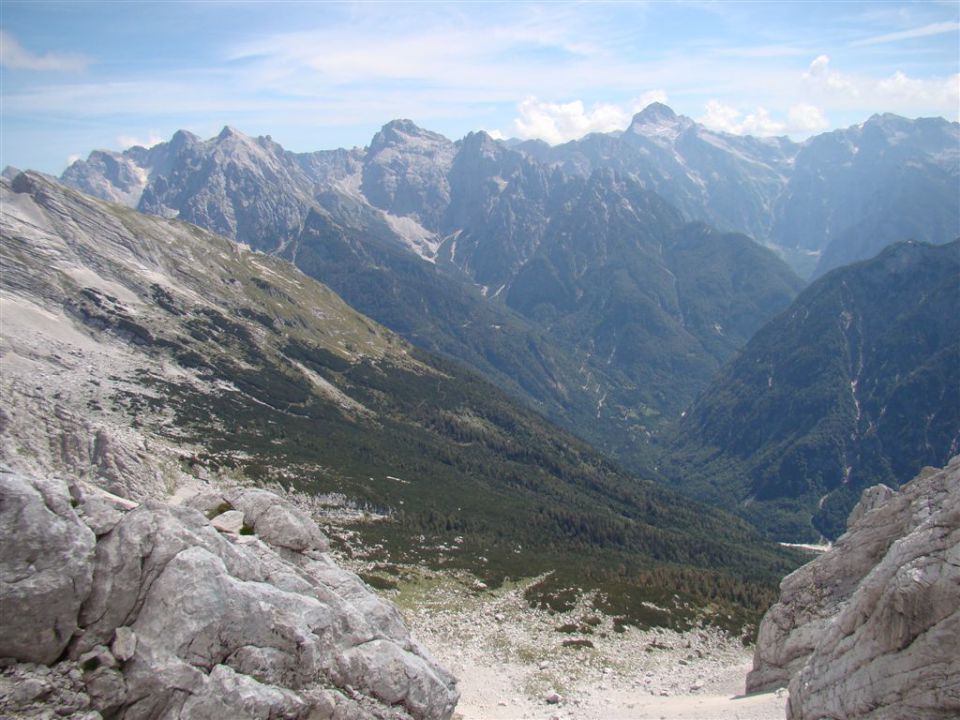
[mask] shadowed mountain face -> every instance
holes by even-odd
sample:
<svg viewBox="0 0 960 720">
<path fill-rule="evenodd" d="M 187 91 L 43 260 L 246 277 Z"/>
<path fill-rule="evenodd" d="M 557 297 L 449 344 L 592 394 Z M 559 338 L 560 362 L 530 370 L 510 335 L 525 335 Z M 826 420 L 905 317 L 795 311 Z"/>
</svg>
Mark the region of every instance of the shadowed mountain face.
<svg viewBox="0 0 960 720">
<path fill-rule="evenodd" d="M 834 539 L 843 529 L 844 520 L 865 486 L 882 482 L 894 488 L 926 465 L 941 466 L 960 449 L 960 313 L 960 240 L 940 246 L 906 242 L 892 246 L 873 259 L 833 271 L 806 289 L 786 311 L 760 330 L 695 403 L 677 429 L 667 472 L 676 486 L 700 498 L 740 511 L 780 540 L 821 534 Z"/>
<path fill-rule="evenodd" d="M 207 142 L 181 132 L 169 143 L 119 154 L 99 152 L 66 170 L 65 183 L 161 215 L 179 217 L 289 259 L 308 274 L 327 283 L 355 307 L 424 348 L 449 355 L 473 367 L 529 405 L 635 467 L 644 464 L 646 438 L 677 415 L 716 370 L 758 328 L 792 299 L 801 283 L 773 254 L 743 238 L 695 224 L 649 188 L 664 189 L 650 178 L 625 167 L 602 165 L 574 173 L 558 160 L 542 161 L 475 132 L 456 144 L 404 120 L 386 124 L 367 149 L 293 155 L 266 138 L 250 139 L 228 128 Z M 743 141 L 744 145 L 775 153 L 783 143 Z"/>
<path fill-rule="evenodd" d="M 261 484 L 275 482 L 321 497 L 338 496 L 383 516 L 379 522 L 359 524 L 355 529 L 393 559 L 414 559 L 469 570 L 490 581 L 554 572 L 530 592 L 532 602 L 556 603 L 574 586 L 602 590 L 604 609 L 627 620 L 684 626 L 709 602 L 720 608 L 715 621 L 733 627 L 752 621 L 771 598 L 776 577 L 790 567 L 791 557 L 763 544 L 747 524 L 623 472 L 586 445 L 544 421 L 471 372 L 422 351 L 354 310 L 327 288 L 286 263 L 185 223 L 148 216 L 68 190 L 33 173 L 2 181 L 3 294 L 2 460 L 14 469 L 89 478 L 122 495 L 164 494 L 168 477 L 184 472 Z M 652 614 L 644 601 L 665 608 Z"/>
<path fill-rule="evenodd" d="M 269 138 L 251 139 L 228 127 L 216 138 L 204 141 L 184 131 L 152 149 L 133 148 L 121 154 L 98 151 L 64 171 L 64 183 L 154 214 L 173 214 L 258 247 L 273 247 L 289 238 L 320 191 L 336 190 L 386 213 L 399 242 L 434 260 L 441 244 L 459 234 L 453 261 L 474 282 L 495 288 L 508 281 L 541 240 L 550 189 L 560 176 L 586 178 L 598 170 L 612 170 L 661 195 L 688 219 L 705 222 L 725 231 L 741 232 L 776 248 L 806 273 L 820 274 L 847 262 L 868 258 L 892 242 L 909 239 L 935 243 L 948 242 L 960 233 L 960 206 L 956 191 L 960 178 L 960 125 L 937 118 L 908 119 L 891 114 L 875 115 L 862 124 L 812 137 L 801 144 L 782 138 L 757 138 L 712 131 L 656 102 L 637 114 L 625 132 L 592 135 L 553 148 L 537 141 L 502 144 L 480 131 L 454 143 L 407 120 L 393 120 L 375 135 L 368 148 L 297 154 L 286 152 Z"/>
<path fill-rule="evenodd" d="M 860 125 L 819 135 L 799 144 L 784 138 L 759 138 L 735 136 L 710 130 L 655 103 L 636 116 L 626 132 L 616 135 L 596 135 L 552 148 L 521 144 L 520 150 L 574 174 L 586 175 L 600 167 L 614 168 L 637 179 L 666 198 L 690 218 L 704 220 L 720 228 L 742 232 L 779 249 L 803 275 L 815 269 L 817 275 L 844 264 L 871 257 L 892 242 L 910 239 L 934 243 L 948 242 L 960 235 L 960 125 L 938 118 L 908 119 L 891 114 L 875 115 Z"/>
</svg>

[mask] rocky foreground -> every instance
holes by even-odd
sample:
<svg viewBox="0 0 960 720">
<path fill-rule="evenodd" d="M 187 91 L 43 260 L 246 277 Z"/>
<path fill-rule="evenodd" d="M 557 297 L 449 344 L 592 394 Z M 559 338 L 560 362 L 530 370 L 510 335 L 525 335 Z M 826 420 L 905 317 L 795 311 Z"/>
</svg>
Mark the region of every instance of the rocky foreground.
<svg viewBox="0 0 960 720">
<path fill-rule="evenodd" d="M 638 720 L 642 718 L 702 720 L 783 720 L 786 691 L 780 690 L 748 697 L 743 694 L 743 678 L 749 667 L 751 649 L 715 628 L 697 627 L 683 633 L 661 628 L 643 629 L 628 627 L 617 631 L 611 619 L 595 613 L 590 597 L 582 597 L 574 607 L 561 613 L 530 606 L 523 593 L 535 580 L 509 583 L 498 589 L 481 588 L 469 577 L 427 572 L 391 592 L 416 636 L 444 666 L 457 676 L 461 698 L 454 717 L 466 720 Z"/>
<path fill-rule="evenodd" d="M 781 585 L 781 597 L 761 624 L 753 669 L 747 679 L 747 691 L 761 691 L 789 684 L 788 720 L 818 720 L 822 718 L 861 718 L 875 720 L 960 718 L 960 455 L 941 470 L 927 469 L 898 492 L 881 485 L 867 489 L 848 520 L 848 529 L 831 550 L 787 577 Z"/>
<path fill-rule="evenodd" d="M 458 698 L 455 681 L 412 640 L 396 608 L 374 595 L 355 575 L 339 568 L 330 558 L 326 539 L 310 517 L 263 490 L 198 495 L 185 507 L 150 501 L 138 505 L 91 486 L 3 471 L 0 475 L 0 604 L 0 656 L 6 662 L 0 681 L 0 717 L 130 718 L 251 718 L 437 720 L 450 718 Z"/>
<path fill-rule="evenodd" d="M 881 486 L 869 489 L 851 516 L 847 533 L 826 553 L 783 580 L 781 599 L 764 619 L 744 694 L 751 649 L 707 625 L 684 632 L 617 627 L 593 610 L 590 596 L 563 613 L 530 607 L 523 592 L 535 578 L 489 589 L 468 574 L 407 568 L 381 599 L 354 574 L 335 565 L 326 537 L 295 496 L 199 482 L 167 501 L 127 501 L 93 485 L 0 471 L 0 602 L 0 718 L 260 718 L 432 720 L 454 717 L 464 720 L 628 720 L 645 718 L 770 720 L 948 718 L 960 716 L 960 487 L 960 456 L 941 471 L 927 470 L 898 493 Z M 346 561 L 360 573 L 368 569 L 361 556 Z"/>
</svg>

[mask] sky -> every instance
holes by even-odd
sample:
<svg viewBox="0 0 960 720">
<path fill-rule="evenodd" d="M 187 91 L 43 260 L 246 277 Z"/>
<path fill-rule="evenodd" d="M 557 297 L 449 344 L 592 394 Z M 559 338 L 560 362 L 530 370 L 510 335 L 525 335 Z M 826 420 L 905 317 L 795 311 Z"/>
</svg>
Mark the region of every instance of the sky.
<svg viewBox="0 0 960 720">
<path fill-rule="evenodd" d="M 73 2 L 0 0 L 0 164 L 58 174 L 71 162 L 95 149 L 117 150 L 164 141 L 180 128 L 211 138 L 226 124 L 252 135 L 267 135 L 294 152 L 366 145 L 383 124 L 401 116 L 454 139 L 480 128 L 501 137 L 540 138 L 554 144 L 597 132 L 626 129 L 634 113 L 656 100 L 712 128 L 738 134 L 787 135 L 796 139 L 862 122 L 875 113 L 891 112 L 910 117 L 941 116 L 956 122 L 960 108 L 960 2 L 557 2 L 355 2 L 204 0 Z"/>
</svg>

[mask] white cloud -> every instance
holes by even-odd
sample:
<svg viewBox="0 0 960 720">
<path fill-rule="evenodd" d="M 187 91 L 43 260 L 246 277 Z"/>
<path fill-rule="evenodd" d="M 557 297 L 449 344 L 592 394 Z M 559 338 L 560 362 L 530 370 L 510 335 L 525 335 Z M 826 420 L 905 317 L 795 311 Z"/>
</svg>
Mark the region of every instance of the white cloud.
<svg viewBox="0 0 960 720">
<path fill-rule="evenodd" d="M 827 129 L 829 124 L 822 109 L 813 105 L 802 103 L 791 106 L 788 111 L 786 121 L 774 118 L 766 108 L 758 107 L 751 112 L 745 113 L 733 106 L 724 104 L 714 98 L 705 105 L 705 114 L 697 121 L 711 129 L 738 135 L 750 135 L 762 137 L 787 134 L 806 135 Z"/>
<path fill-rule="evenodd" d="M 956 108 L 960 102 L 960 74 L 953 75 L 945 78 L 923 79 L 910 78 L 901 71 L 897 71 L 890 77 L 876 82 L 876 89 L 882 96 L 903 101 L 929 103 L 940 105 L 952 105 Z"/>
<path fill-rule="evenodd" d="M 738 125 L 737 120 L 741 113 L 733 107 L 723 104 L 717 100 L 711 100 L 707 102 L 704 115 L 698 119 L 700 123 L 711 129 L 725 132 L 738 133 Z"/>
<path fill-rule="evenodd" d="M 22 47 L 18 41 L 6 31 L 0 30 L 0 66 L 11 69 L 42 71 L 80 71 L 86 68 L 90 63 L 90 59 L 81 55 L 48 53 L 40 54 L 33 53 Z"/>
<path fill-rule="evenodd" d="M 705 113 L 698 121 L 710 129 L 740 135 L 768 136 L 783 134 L 787 129 L 786 124 L 772 119 L 768 110 L 762 107 L 758 107 L 752 112 L 745 115 L 734 107 L 724 104 L 714 99 L 707 102 L 705 109 Z"/>
<path fill-rule="evenodd" d="M 520 116 L 513 121 L 513 131 L 516 136 L 525 139 L 538 138 L 552 144 L 556 144 L 579 138 L 591 132 L 607 132 L 624 129 L 629 123 L 629 115 L 622 107 L 612 104 L 594 103 L 588 111 L 580 99 L 567 103 L 552 103 L 539 101 L 536 97 L 530 96 L 523 100 L 518 107 Z"/>
<path fill-rule="evenodd" d="M 840 91 L 858 94 L 858 89 L 850 78 L 830 68 L 830 59 L 828 55 L 821 54 L 812 61 L 807 71 L 803 74 L 803 78 L 815 86 L 825 88 L 832 91 Z"/>
<path fill-rule="evenodd" d="M 940 22 L 926 25 L 908 30 L 890 33 L 872 37 L 852 43 L 855 46 L 862 46 L 893 42 L 908 39 L 912 39 L 948 33 L 952 33 L 956 34 L 960 29 L 960 23 L 956 22 Z"/>
<path fill-rule="evenodd" d="M 922 78 L 912 77 L 899 70 L 884 78 L 850 75 L 838 72 L 830 67 L 830 57 L 821 54 L 810 65 L 802 77 L 823 101 L 836 108 L 867 108 L 872 112 L 901 112 L 915 116 L 918 110 L 939 112 L 949 117 L 956 117 L 960 101 L 960 73 L 944 77 L 932 77 Z"/>
<path fill-rule="evenodd" d="M 78 154 L 72 154 L 67 157 L 67 162 L 69 166 L 80 160 L 82 156 Z"/>
<path fill-rule="evenodd" d="M 506 138 L 501 131 L 494 129 L 490 130 L 484 130 L 492 139 L 497 140 L 502 140 Z"/>
<path fill-rule="evenodd" d="M 788 112 L 788 131 L 802 133 L 808 132 L 811 133 L 823 131 L 831 127 L 823 111 L 819 108 L 813 105 L 801 103 L 790 108 Z"/>
<path fill-rule="evenodd" d="M 152 147 L 163 141 L 163 138 L 154 133 L 150 133 L 148 139 L 144 140 L 131 136 L 125 135 L 121 135 L 116 138 L 116 143 L 124 150 L 137 146 L 148 148 Z"/>
</svg>

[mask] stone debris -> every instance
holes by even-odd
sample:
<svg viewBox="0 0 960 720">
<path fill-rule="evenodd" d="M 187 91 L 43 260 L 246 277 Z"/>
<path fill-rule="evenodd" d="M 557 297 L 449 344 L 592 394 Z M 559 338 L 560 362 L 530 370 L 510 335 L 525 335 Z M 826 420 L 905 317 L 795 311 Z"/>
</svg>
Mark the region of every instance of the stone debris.
<svg viewBox="0 0 960 720">
<path fill-rule="evenodd" d="M 0 531 L 5 540 L 0 547 L 0 658 L 6 658 L 0 679 L 0 717 L 69 717 L 88 720 L 101 717 L 244 718 L 447 720 L 459 698 L 454 678 L 429 657 L 410 636 L 396 608 L 372 593 L 358 577 L 336 565 L 327 552 L 327 539 L 308 515 L 262 489 L 231 491 L 228 502 L 254 527 L 254 542 L 234 543 L 197 510 L 151 500 L 133 508 L 112 506 L 122 517 L 98 538 L 86 519 L 103 531 L 103 496 L 69 489 L 64 481 L 1 472 Z"/>
<path fill-rule="evenodd" d="M 236 510 L 229 510 L 216 516 L 211 519 L 211 525 L 220 532 L 238 534 L 243 530 L 244 524 L 244 513 Z"/>
<path fill-rule="evenodd" d="M 531 606 L 523 593 L 543 578 L 530 578 L 477 592 L 472 574 L 398 566 L 399 587 L 381 591 L 384 596 L 398 603 L 414 636 L 446 667 L 461 679 L 462 717 L 468 720 L 546 720 L 545 709 L 566 720 L 606 720 L 610 718 L 645 717 L 642 709 L 626 713 L 627 704 L 681 700 L 688 696 L 692 703 L 707 695 L 735 696 L 741 694 L 751 652 L 740 639 L 731 637 L 716 628 L 705 626 L 682 632 L 660 628 L 642 629 L 627 626 L 616 632 L 613 619 L 595 611 L 593 595 L 583 595 L 572 609 L 562 613 Z M 760 709 L 747 710 L 735 703 L 729 709 L 751 720 L 782 720 L 785 702 L 781 698 Z M 352 559 L 347 561 L 356 572 L 372 572 L 377 561 L 357 558 Z M 563 646 L 568 640 L 590 640 L 594 646 Z M 563 625 L 579 628 L 574 634 L 557 632 Z"/>
</svg>

